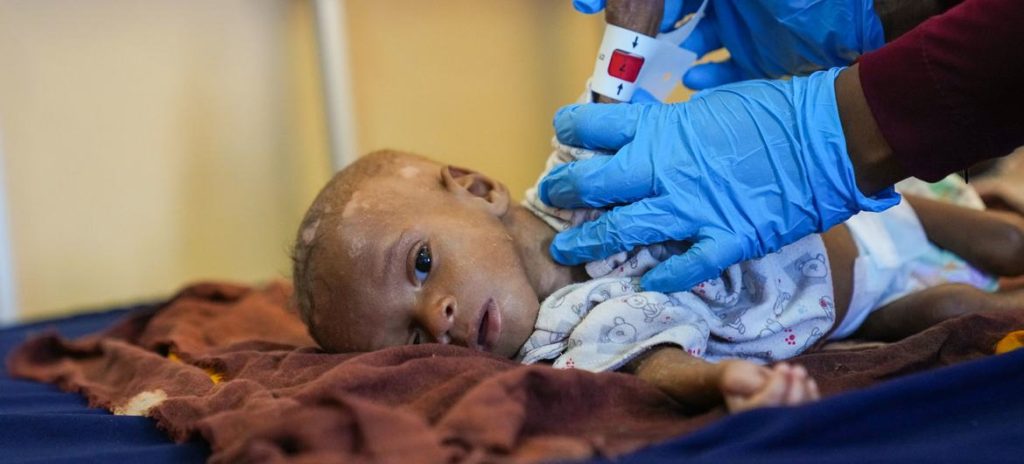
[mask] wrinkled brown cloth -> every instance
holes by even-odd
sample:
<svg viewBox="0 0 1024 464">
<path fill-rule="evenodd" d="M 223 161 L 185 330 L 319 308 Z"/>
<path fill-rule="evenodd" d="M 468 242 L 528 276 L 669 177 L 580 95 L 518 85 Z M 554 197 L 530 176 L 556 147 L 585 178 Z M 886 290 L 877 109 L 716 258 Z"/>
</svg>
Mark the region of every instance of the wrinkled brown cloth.
<svg viewBox="0 0 1024 464">
<path fill-rule="evenodd" d="M 213 452 L 210 462 L 266 461 L 271 462 L 529 462 L 618 455 L 695 430 L 725 415 L 722 408 L 696 415 L 632 376 L 528 366 L 458 347 L 431 345 L 401 347 L 363 354 L 329 354 L 318 351 L 297 317 L 287 309 L 291 287 L 277 283 L 261 289 L 212 283 L 190 286 L 160 308 L 131 316 L 102 333 L 70 342 L 52 334 L 35 337 L 13 353 L 7 363 L 12 374 L 58 385 L 87 396 L 91 405 L 122 413 L 146 413 L 177 441 L 199 436 L 208 441 Z M 975 315 L 944 323 L 909 339 L 879 348 L 812 353 L 797 358 L 815 376 L 825 395 L 863 387 L 889 378 L 985 356 L 1006 332 L 1024 328 L 1024 310 Z M 223 380 L 215 385 L 208 372 L 220 373 Z"/>
</svg>

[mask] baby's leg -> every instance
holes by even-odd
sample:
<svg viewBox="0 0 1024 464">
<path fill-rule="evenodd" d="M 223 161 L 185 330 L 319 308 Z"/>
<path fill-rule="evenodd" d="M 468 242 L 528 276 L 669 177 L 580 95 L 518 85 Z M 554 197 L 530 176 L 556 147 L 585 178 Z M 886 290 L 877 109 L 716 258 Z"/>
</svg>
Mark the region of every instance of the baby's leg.
<svg viewBox="0 0 1024 464">
<path fill-rule="evenodd" d="M 906 195 L 921 223 L 929 241 L 960 256 L 969 263 L 981 270 L 999 276 L 1015 276 L 1024 274 L 1024 218 L 1018 214 L 1001 211 L 983 211 L 970 209 L 942 202 L 910 195 Z"/>
<path fill-rule="evenodd" d="M 931 242 L 958 255 L 977 268 L 999 276 L 1010 276 L 1024 274 L 1024 218 L 1014 213 L 975 210 L 929 199 L 906 195 Z M 927 289 L 896 300 L 872 313 L 853 336 L 882 341 L 895 341 L 919 332 L 945 320 L 971 313 L 999 309 L 1024 308 L 1024 291 L 989 293 L 965 284 L 946 284 Z"/>
<path fill-rule="evenodd" d="M 989 293 L 965 284 L 945 284 L 923 290 L 894 301 L 870 314 L 856 333 L 852 337 L 883 341 L 896 341 L 924 330 L 945 320 L 976 312 L 1020 308 L 1024 308 L 1024 291 Z"/>
<path fill-rule="evenodd" d="M 802 366 L 794 366 L 784 363 L 768 368 L 741 360 L 729 360 L 714 364 L 692 356 L 677 347 L 661 347 L 654 350 L 626 366 L 626 370 L 657 387 L 680 402 L 698 409 L 703 409 L 724 403 L 730 411 L 735 412 L 762 407 L 796 405 L 817 400 L 819 396 L 817 385 Z"/>
</svg>

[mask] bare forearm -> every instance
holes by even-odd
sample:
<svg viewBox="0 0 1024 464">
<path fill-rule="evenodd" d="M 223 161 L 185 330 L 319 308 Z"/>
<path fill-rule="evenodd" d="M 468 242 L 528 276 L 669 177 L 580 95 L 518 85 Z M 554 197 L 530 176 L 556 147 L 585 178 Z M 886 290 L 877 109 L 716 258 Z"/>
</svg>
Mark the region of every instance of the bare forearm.
<svg viewBox="0 0 1024 464">
<path fill-rule="evenodd" d="M 630 363 L 625 369 L 683 403 L 698 408 L 704 408 L 723 403 L 720 386 L 721 374 L 720 366 L 692 356 L 675 346 L 666 346 L 653 349 Z"/>
<path fill-rule="evenodd" d="M 944 12 L 953 6 L 961 2 L 961 0 L 875 0 L 873 5 L 876 13 L 879 17 L 882 24 L 886 42 L 891 41 L 912 29 L 929 18 Z"/>
<path fill-rule="evenodd" d="M 864 54 L 858 63 L 859 92 L 870 107 L 873 118 L 895 157 L 908 175 L 932 181 L 986 159 L 1006 155 L 1024 143 L 1024 118 L 1020 118 L 1020 108 L 1024 106 L 1024 92 L 1018 91 L 1024 72 L 1020 64 L 1024 59 L 1024 47 L 1007 45 L 1020 42 L 1019 24 L 1024 23 L 1024 2 L 1017 0 L 965 0 L 947 11 L 930 18 L 878 50 Z"/>
<path fill-rule="evenodd" d="M 817 400 L 820 395 L 816 384 L 803 367 L 780 363 L 769 369 L 744 360 L 732 359 L 713 364 L 692 356 L 677 347 L 666 346 L 654 349 L 627 365 L 625 369 L 671 396 L 683 404 L 701 410 L 723 404 L 731 411 L 735 412 L 769 406 L 797 405 Z"/>
<path fill-rule="evenodd" d="M 859 76 L 859 65 L 855 64 L 841 72 L 835 82 L 835 89 L 838 111 L 847 144 L 847 149 L 854 171 L 859 189 L 866 195 L 872 195 L 908 176 L 894 156 L 891 148 L 880 130 L 863 93 Z"/>
</svg>

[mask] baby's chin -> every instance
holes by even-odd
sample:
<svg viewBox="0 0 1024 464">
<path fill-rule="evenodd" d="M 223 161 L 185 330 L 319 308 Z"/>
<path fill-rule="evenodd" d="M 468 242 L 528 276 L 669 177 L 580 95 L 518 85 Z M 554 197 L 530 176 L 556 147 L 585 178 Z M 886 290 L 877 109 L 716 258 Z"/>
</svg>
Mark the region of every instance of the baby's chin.
<svg viewBox="0 0 1024 464">
<path fill-rule="evenodd" d="M 527 341 L 528 337 L 521 340 L 513 339 L 499 347 L 496 348 L 493 354 L 510 359 L 514 359 L 518 354 L 521 348 Z"/>
<path fill-rule="evenodd" d="M 513 318 L 508 315 L 502 315 L 509 319 L 509 323 L 506 327 L 498 347 L 492 353 L 510 359 L 514 359 L 533 333 L 539 309 L 539 299 L 535 305 L 524 309 L 521 314 Z"/>
</svg>

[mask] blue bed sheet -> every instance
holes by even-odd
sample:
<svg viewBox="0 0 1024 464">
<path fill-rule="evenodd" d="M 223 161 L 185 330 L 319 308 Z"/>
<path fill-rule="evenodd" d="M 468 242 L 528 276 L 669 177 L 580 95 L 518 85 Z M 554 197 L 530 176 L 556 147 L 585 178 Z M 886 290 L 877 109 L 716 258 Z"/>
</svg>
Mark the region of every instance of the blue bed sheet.
<svg viewBox="0 0 1024 464">
<path fill-rule="evenodd" d="M 0 463 L 48 462 L 89 463 L 134 462 L 155 463 L 202 463 L 210 453 L 206 444 L 199 441 L 176 445 L 156 428 L 153 420 L 140 417 L 116 416 L 102 409 L 89 408 L 83 398 L 76 394 L 62 392 L 52 385 L 13 379 L 7 374 L 5 365 L 0 365 Z M 5 358 L 9 351 L 34 333 L 54 329 L 66 336 L 73 337 L 97 331 L 108 326 L 126 312 L 137 308 L 124 308 L 110 311 L 0 329 L 0 358 Z"/>
<path fill-rule="evenodd" d="M 761 410 L 729 417 L 698 432 L 611 461 L 598 459 L 591 462 L 648 463 L 676 462 L 697 463 L 754 462 L 763 463 L 992 462 L 1024 463 L 1024 349 L 1019 351 L 887 382 L 869 389 L 833 397 L 805 407 Z M 115 462 L 180 463 L 203 462 L 210 452 L 204 443 L 173 444 L 147 418 L 114 416 L 102 410 L 88 408 L 81 396 L 61 392 L 51 385 L 11 379 L 0 366 L 0 462 Z M 100 330 L 134 307 L 20 326 L 0 330 L 0 352 L 2 356 L 32 334 L 53 327 L 66 336 L 72 337 Z"/>
<path fill-rule="evenodd" d="M 729 417 L 691 435 L 639 451 L 614 462 L 619 463 L 648 463 L 685 462 L 689 464 L 745 462 L 790 464 L 809 463 L 1024 463 L 1024 349 L 1009 353 L 893 380 L 864 390 L 838 395 L 805 407 L 760 410 Z M 611 461 L 594 460 L 597 464 Z"/>
</svg>

